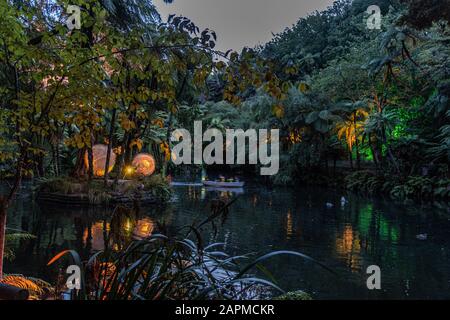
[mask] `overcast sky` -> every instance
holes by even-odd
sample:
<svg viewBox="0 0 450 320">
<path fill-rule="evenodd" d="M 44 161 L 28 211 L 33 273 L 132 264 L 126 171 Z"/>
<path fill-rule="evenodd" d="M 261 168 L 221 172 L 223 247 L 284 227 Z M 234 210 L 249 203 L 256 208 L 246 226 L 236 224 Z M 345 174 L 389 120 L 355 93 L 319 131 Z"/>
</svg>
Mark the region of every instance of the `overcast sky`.
<svg viewBox="0 0 450 320">
<path fill-rule="evenodd" d="M 245 46 L 253 47 L 259 44 L 264 44 L 272 38 L 272 33 L 278 33 L 291 26 L 296 23 L 299 17 L 303 17 L 317 10 L 323 10 L 333 2 L 333 0 L 176 0 L 171 4 L 164 4 L 162 0 L 153 0 L 165 22 L 169 14 L 183 15 L 189 18 L 201 29 L 209 28 L 216 31 L 218 38 L 217 45 L 217 49 L 224 51 L 231 49 L 239 51 Z"/>
</svg>

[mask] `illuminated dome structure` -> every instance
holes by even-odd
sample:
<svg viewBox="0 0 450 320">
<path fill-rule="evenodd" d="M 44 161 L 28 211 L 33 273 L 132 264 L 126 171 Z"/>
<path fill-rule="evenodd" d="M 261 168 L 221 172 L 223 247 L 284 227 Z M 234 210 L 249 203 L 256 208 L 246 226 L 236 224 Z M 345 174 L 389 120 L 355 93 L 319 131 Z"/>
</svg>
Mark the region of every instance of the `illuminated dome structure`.
<svg viewBox="0 0 450 320">
<path fill-rule="evenodd" d="M 93 155 L 93 171 L 95 176 L 100 177 L 105 174 L 105 168 L 108 149 L 108 145 L 98 144 L 92 147 Z M 111 172 L 115 164 L 116 159 L 116 155 L 111 150 L 110 155 L 109 167 L 108 172 Z M 85 154 L 85 162 L 86 168 L 89 168 L 88 151 Z"/>
<path fill-rule="evenodd" d="M 149 176 L 153 174 L 155 170 L 156 164 L 155 159 L 150 154 L 146 154 L 142 153 L 141 154 L 137 154 L 134 158 L 132 162 L 132 165 L 135 169 L 135 171 L 138 175 Z"/>
</svg>

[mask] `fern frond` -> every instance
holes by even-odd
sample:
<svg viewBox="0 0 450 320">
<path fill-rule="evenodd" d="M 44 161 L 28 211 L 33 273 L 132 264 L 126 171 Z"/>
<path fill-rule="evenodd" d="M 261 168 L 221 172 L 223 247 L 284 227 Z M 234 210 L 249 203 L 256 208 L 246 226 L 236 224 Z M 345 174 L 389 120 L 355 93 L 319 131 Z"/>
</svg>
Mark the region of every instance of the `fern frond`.
<svg viewBox="0 0 450 320">
<path fill-rule="evenodd" d="M 6 284 L 23 289 L 29 290 L 29 300 L 35 300 L 40 298 L 46 293 L 53 291 L 53 287 L 48 283 L 43 280 L 32 277 L 26 277 L 22 275 L 18 274 L 9 274 L 4 276 L 4 278 L 0 280 L 0 283 Z"/>
<path fill-rule="evenodd" d="M 12 234 L 6 234 L 6 241 L 10 241 L 25 240 L 29 240 L 34 239 L 37 237 L 33 235 L 28 233 L 14 233 Z"/>
</svg>

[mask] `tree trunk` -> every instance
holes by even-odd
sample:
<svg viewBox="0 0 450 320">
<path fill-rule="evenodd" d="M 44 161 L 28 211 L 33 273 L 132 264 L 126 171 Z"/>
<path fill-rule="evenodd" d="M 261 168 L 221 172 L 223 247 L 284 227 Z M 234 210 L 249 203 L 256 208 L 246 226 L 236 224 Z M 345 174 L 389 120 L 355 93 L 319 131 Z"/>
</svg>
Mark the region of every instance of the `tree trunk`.
<svg viewBox="0 0 450 320">
<path fill-rule="evenodd" d="M 372 155 L 373 161 L 377 170 L 379 169 L 379 162 L 378 155 L 375 150 L 373 144 L 370 140 L 370 137 L 369 139 L 369 143 L 368 141 Z"/>
<path fill-rule="evenodd" d="M 37 161 L 37 167 L 38 175 L 39 177 L 43 177 L 45 176 L 44 161 L 44 156 L 39 155 Z"/>
<path fill-rule="evenodd" d="M 60 144 L 59 138 L 58 136 L 57 141 L 55 148 L 56 164 L 57 172 L 57 176 L 60 176 L 61 174 L 60 151 L 59 143 Z"/>
<path fill-rule="evenodd" d="M 94 174 L 93 162 L 93 154 L 92 143 L 91 145 L 88 149 L 88 167 L 89 165 L 88 172 L 88 177 L 89 183 L 92 179 Z"/>
<path fill-rule="evenodd" d="M 166 139 L 167 147 L 169 148 L 169 152 L 171 152 L 170 147 L 170 142 L 173 119 L 173 112 L 171 111 L 169 115 L 168 127 L 167 130 Z M 183 76 L 183 80 L 178 93 L 177 94 L 177 99 L 181 98 L 181 96 L 184 90 L 187 80 L 187 75 Z M 167 162 L 164 158 L 163 161 L 163 165 L 162 172 L 163 176 L 167 176 Z"/>
<path fill-rule="evenodd" d="M 357 124 L 357 113 L 355 110 L 353 119 L 354 123 L 355 143 L 356 151 L 357 169 L 359 170 L 361 169 L 360 162 L 359 141 L 358 143 L 358 139 Z"/>
<path fill-rule="evenodd" d="M 400 174 L 401 172 L 398 164 L 396 159 L 393 154 L 390 147 L 388 145 L 387 150 L 389 158 L 395 169 L 397 174 Z"/>
<path fill-rule="evenodd" d="M 336 155 L 334 155 L 333 160 L 333 173 L 334 177 L 336 175 L 336 171 L 337 159 Z"/>
<path fill-rule="evenodd" d="M 123 164 L 127 166 L 128 165 L 130 165 L 132 157 L 132 148 L 130 148 L 130 145 L 132 141 L 133 137 L 135 133 L 131 130 L 128 135 L 125 144 L 125 149 L 123 161 Z"/>
<path fill-rule="evenodd" d="M 5 247 L 6 235 L 6 226 L 7 212 L 8 202 L 6 198 L 0 197 L 0 281 L 3 277 L 3 264 Z"/>
<path fill-rule="evenodd" d="M 74 169 L 71 175 L 71 176 L 75 178 L 79 178 L 85 175 L 86 171 L 85 172 L 84 157 L 86 150 L 84 147 L 83 149 L 79 149 L 77 153 L 77 157 Z"/>
<path fill-rule="evenodd" d="M 384 127 L 382 130 L 382 133 L 383 143 L 386 145 L 388 158 L 395 169 L 397 174 L 400 174 L 400 169 L 396 159 L 395 158 L 388 143 L 385 129 Z"/>
<path fill-rule="evenodd" d="M 10 190 L 7 197 L 0 196 L 0 279 L 4 278 L 3 277 L 3 266 L 4 256 L 6 237 L 7 210 L 12 200 L 20 189 L 22 178 L 22 173 L 23 163 L 27 160 L 24 149 L 22 147 L 21 154 L 18 160 L 14 184 Z"/>
<path fill-rule="evenodd" d="M 350 166 L 352 170 L 354 169 L 353 162 L 352 150 L 349 149 L 349 158 Z"/>
<path fill-rule="evenodd" d="M 117 173 L 115 178 L 114 181 L 114 186 L 116 186 L 118 184 L 118 180 L 121 179 L 122 169 L 124 160 L 124 156 L 123 152 L 119 155 L 118 160 L 116 172 Z"/>
<path fill-rule="evenodd" d="M 166 142 L 169 149 L 170 149 L 171 128 L 172 126 L 173 118 L 173 114 L 171 111 L 169 117 L 167 132 L 166 137 Z M 162 172 L 163 176 L 166 176 L 167 174 L 167 162 L 164 158 L 163 160 L 163 165 Z M 165 158 L 165 155 L 164 156 Z"/>
<path fill-rule="evenodd" d="M 122 151 L 117 160 L 117 167 L 116 171 L 117 173 L 114 181 L 114 185 L 115 187 L 118 183 L 118 180 L 121 178 L 122 170 L 124 164 L 125 156 L 126 149 L 128 149 L 129 142 L 129 134 L 128 131 L 125 135 L 123 140 L 121 144 L 122 150 Z"/>
<path fill-rule="evenodd" d="M 356 148 L 356 155 L 357 165 L 357 169 L 360 170 L 361 168 L 361 164 L 359 163 L 361 163 L 360 159 L 359 144 L 357 138 L 356 140 L 355 146 Z"/>
<path fill-rule="evenodd" d="M 105 168 L 104 179 L 104 185 L 106 188 L 109 175 L 110 156 L 113 144 L 113 137 L 115 125 L 116 113 L 116 108 L 114 108 L 112 112 L 112 116 L 110 129 L 108 143 L 108 147 L 107 151 Z"/>
<path fill-rule="evenodd" d="M 56 154 L 55 150 L 55 146 L 53 144 L 51 145 L 52 159 L 53 171 L 55 176 L 58 176 L 57 170 L 58 171 L 57 167 Z"/>
</svg>

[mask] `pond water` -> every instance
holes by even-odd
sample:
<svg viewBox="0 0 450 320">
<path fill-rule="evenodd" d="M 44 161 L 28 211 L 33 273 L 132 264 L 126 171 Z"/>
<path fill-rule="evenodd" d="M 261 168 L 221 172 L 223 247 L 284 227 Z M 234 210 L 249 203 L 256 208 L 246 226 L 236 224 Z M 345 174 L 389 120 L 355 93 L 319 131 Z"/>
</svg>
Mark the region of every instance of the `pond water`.
<svg viewBox="0 0 450 320">
<path fill-rule="evenodd" d="M 210 214 L 210 200 L 218 198 L 228 201 L 234 197 L 239 197 L 232 205 L 227 219 L 222 225 L 218 223 L 216 232 L 210 227 L 204 227 L 202 231 L 205 242 L 224 242 L 226 253 L 239 254 L 251 252 L 266 253 L 275 250 L 294 250 L 308 255 L 325 264 L 336 272 L 337 276 L 310 262 L 291 256 L 279 256 L 265 264 L 284 290 L 303 290 L 309 293 L 316 299 L 450 299 L 450 216 L 448 207 L 414 204 L 402 204 L 379 198 L 367 198 L 326 189 L 311 188 L 289 189 L 272 189 L 255 184 L 247 186 L 242 194 L 212 191 L 196 186 L 176 186 L 173 203 L 164 208 L 141 207 L 141 215 L 135 228 L 135 233 L 145 235 L 154 232 L 163 225 L 166 232 L 175 232 L 176 228 L 202 220 Z M 21 273 L 50 280 L 54 278 L 57 271 L 45 265 L 53 255 L 64 249 L 75 249 L 84 256 L 103 247 L 103 235 L 112 211 L 107 209 L 92 209 L 45 205 L 34 202 L 26 187 L 19 198 L 9 212 L 8 227 L 25 230 L 37 236 L 34 240 L 22 240 L 13 244 L 16 256 L 14 260 L 5 264 L 6 272 Z M 367 275 L 366 270 L 369 265 L 378 265 L 381 269 L 381 290 L 369 291 L 366 286 Z M 429 234 L 425 241 L 416 239 L 417 234 Z M 348 201 L 344 206 L 340 203 L 343 195 Z"/>
</svg>

